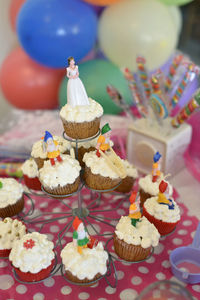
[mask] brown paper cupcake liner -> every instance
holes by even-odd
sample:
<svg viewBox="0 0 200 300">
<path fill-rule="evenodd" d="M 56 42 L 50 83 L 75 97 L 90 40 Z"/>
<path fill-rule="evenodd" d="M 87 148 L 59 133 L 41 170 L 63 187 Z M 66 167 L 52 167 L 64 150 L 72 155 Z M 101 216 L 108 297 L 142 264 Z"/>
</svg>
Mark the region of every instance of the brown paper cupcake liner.
<svg viewBox="0 0 200 300">
<path fill-rule="evenodd" d="M 95 284 L 96 284 L 96 282 L 92 283 L 91 282 L 95 281 L 101 277 L 102 277 L 102 274 L 99 273 L 95 275 L 95 277 L 91 280 L 90 280 L 86 278 L 82 280 L 81 280 L 77 277 L 72 274 L 68 269 L 66 272 L 65 270 L 65 275 L 67 279 L 75 283 L 86 284 L 87 286 L 91 286 Z"/>
<path fill-rule="evenodd" d="M 61 118 L 61 119 L 63 123 L 64 130 L 67 135 L 68 136 L 75 139 L 83 139 L 94 136 L 98 131 L 100 126 L 100 119 L 102 118 L 95 118 L 93 121 L 87 122 L 78 123 L 74 122 L 69 122 Z"/>
<path fill-rule="evenodd" d="M 88 148 L 84 148 L 82 145 L 79 149 L 78 147 L 78 160 L 82 168 L 83 166 L 84 168 L 85 164 L 83 161 L 83 158 L 84 154 L 88 152 L 95 151 L 95 147 L 92 147 L 92 146 Z"/>
<path fill-rule="evenodd" d="M 135 179 L 132 177 L 128 176 L 124 178 L 118 188 L 115 189 L 115 191 L 122 193 L 129 193 L 132 189 L 133 186 L 135 182 Z"/>
<path fill-rule="evenodd" d="M 148 198 L 154 197 L 155 196 L 148 193 L 144 192 L 144 190 L 140 189 L 139 188 L 140 200 L 140 207 L 142 208 L 145 202 Z"/>
<path fill-rule="evenodd" d="M 114 248 L 117 255 L 121 258 L 127 261 L 131 261 L 131 262 L 143 260 L 147 258 L 151 251 L 151 247 L 146 248 L 146 249 L 141 247 L 140 245 L 135 245 L 129 244 L 122 240 L 118 238 L 116 234 L 114 232 Z"/>
<path fill-rule="evenodd" d="M 0 208 L 0 217 L 2 218 L 11 217 L 16 215 L 22 211 L 24 207 L 24 196 L 22 196 L 15 204 L 9 205 L 3 208 Z"/>
<path fill-rule="evenodd" d="M 44 190 L 49 193 L 56 196 L 57 195 L 64 195 L 71 194 L 77 191 L 79 187 L 80 181 L 80 177 L 79 175 L 73 184 L 68 184 L 64 186 L 59 186 L 56 188 L 50 188 L 46 186 L 43 186 Z"/>
<path fill-rule="evenodd" d="M 120 178 L 114 179 L 108 178 L 110 177 L 106 177 L 99 175 L 97 175 L 92 173 L 90 168 L 86 166 L 85 168 L 84 175 L 84 179 L 87 186 L 93 189 L 100 190 L 104 190 L 111 189 L 118 185 L 119 184 L 121 180 Z"/>
</svg>

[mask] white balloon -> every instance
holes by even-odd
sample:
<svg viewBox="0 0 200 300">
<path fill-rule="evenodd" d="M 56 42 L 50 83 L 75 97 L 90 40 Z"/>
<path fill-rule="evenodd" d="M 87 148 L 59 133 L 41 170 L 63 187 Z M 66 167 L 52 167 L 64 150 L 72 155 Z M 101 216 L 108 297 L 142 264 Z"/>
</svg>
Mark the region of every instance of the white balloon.
<svg viewBox="0 0 200 300">
<path fill-rule="evenodd" d="M 179 36 L 180 34 L 182 29 L 183 21 L 181 11 L 179 7 L 177 6 L 168 6 L 168 8 L 172 16 L 174 23 L 174 24 L 177 29 L 177 32 Z"/>
<path fill-rule="evenodd" d="M 106 8 L 101 16 L 99 24 L 99 38 L 100 46 L 106 56 L 114 63 L 121 67 L 128 67 L 135 72 L 136 68 L 136 56 L 143 55 L 147 61 L 147 67 L 151 70 L 159 67 L 164 64 L 173 52 L 176 47 L 178 38 L 177 29 L 170 10 L 169 7 L 155 0 L 124 0 Z"/>
</svg>

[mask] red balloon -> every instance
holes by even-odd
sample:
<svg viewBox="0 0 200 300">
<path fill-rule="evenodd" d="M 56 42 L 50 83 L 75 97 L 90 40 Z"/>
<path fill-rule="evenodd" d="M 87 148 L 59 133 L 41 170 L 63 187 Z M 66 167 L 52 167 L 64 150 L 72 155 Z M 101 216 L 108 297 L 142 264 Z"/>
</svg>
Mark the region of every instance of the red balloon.
<svg viewBox="0 0 200 300">
<path fill-rule="evenodd" d="M 21 48 L 17 48 L 9 54 L 3 63 L 0 72 L 0 83 L 1 87 L 6 99 L 13 105 L 19 108 L 24 109 L 50 109 L 58 107 L 58 94 L 59 86 L 66 70 L 56 69 L 51 69 L 40 65 L 31 60 L 27 55 Z"/>
<path fill-rule="evenodd" d="M 92 4 L 95 5 L 103 6 L 112 4 L 121 1 L 119 0 L 84 0 L 84 1 Z M 120 0 L 122 1 L 124 0 Z"/>
<path fill-rule="evenodd" d="M 10 8 L 9 12 L 11 25 L 13 30 L 16 31 L 16 19 L 20 9 L 21 9 L 22 5 L 24 4 L 26 0 L 12 0 L 10 7 Z"/>
</svg>

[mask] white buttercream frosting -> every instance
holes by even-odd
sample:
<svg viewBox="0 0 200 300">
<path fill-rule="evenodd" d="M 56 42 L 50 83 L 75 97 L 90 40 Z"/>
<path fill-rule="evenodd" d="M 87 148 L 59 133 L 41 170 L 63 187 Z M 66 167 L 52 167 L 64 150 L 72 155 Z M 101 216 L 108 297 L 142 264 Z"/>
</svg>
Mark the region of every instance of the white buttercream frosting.
<svg viewBox="0 0 200 300">
<path fill-rule="evenodd" d="M 152 176 L 153 175 L 149 174 L 139 179 L 139 188 L 143 190 L 144 192 L 148 193 L 153 196 L 154 196 L 158 195 L 159 191 L 159 185 L 161 180 L 163 179 L 161 175 L 160 180 L 156 181 L 157 182 L 152 182 Z M 169 191 L 170 197 L 173 193 L 173 187 L 165 180 L 168 184 L 169 188 Z"/>
<path fill-rule="evenodd" d="M 55 256 L 53 251 L 54 245 L 51 241 L 48 240 L 46 235 L 35 232 L 24 235 L 21 239 L 14 242 L 13 247 L 9 256 L 9 260 L 12 262 L 13 266 L 19 268 L 23 272 L 39 273 L 42 269 L 46 269 L 51 263 Z M 26 244 L 28 239 L 34 241 L 34 246 L 27 249 L 24 245 L 25 242 Z"/>
<path fill-rule="evenodd" d="M 0 221 L 0 248 L 1 250 L 6 249 L 11 249 L 13 244 L 15 240 L 18 240 L 22 238 L 22 236 L 26 234 L 26 228 L 24 224 L 20 221 L 16 219 L 14 220 L 10 218 L 6 218 L 2 221 Z"/>
<path fill-rule="evenodd" d="M 127 174 L 127 176 L 131 177 L 135 178 L 134 179 L 138 177 L 138 172 L 136 168 L 130 163 L 126 160 L 122 160 L 122 162 L 126 170 Z"/>
<path fill-rule="evenodd" d="M 47 157 L 47 152 L 43 150 L 43 141 L 42 139 L 34 143 L 32 149 L 31 156 L 35 158 L 39 158 L 46 159 Z M 66 140 L 60 136 L 53 136 L 54 140 L 58 142 L 58 148 L 62 154 L 69 150 L 71 146 L 70 147 L 70 142 Z"/>
<path fill-rule="evenodd" d="M 22 184 L 18 183 L 15 179 L 11 178 L 0 178 L 0 182 L 1 181 L 3 185 L 1 189 L 0 187 L 0 208 L 3 208 L 9 205 L 15 204 L 22 196 L 23 194 L 23 188 Z"/>
<path fill-rule="evenodd" d="M 51 164 L 50 160 L 48 160 L 44 162 L 44 166 L 39 171 L 39 179 L 41 183 L 44 187 L 46 186 L 52 188 L 60 186 L 65 186 L 65 185 L 74 183 L 80 174 L 81 167 L 78 161 L 70 156 L 71 155 L 61 155 L 63 161 L 61 162 L 56 161 L 55 165 L 53 167 Z"/>
<path fill-rule="evenodd" d="M 90 168 L 92 173 L 96 175 L 100 175 L 105 177 L 109 177 L 113 179 L 119 178 L 118 174 L 113 171 L 107 163 L 104 157 L 102 156 L 98 157 L 96 154 L 96 149 L 95 151 L 91 151 L 84 154 L 83 161 L 84 163 L 85 161 L 86 166 Z M 108 152 L 107 154 L 109 155 Z"/>
<path fill-rule="evenodd" d="M 60 112 L 60 114 L 61 118 L 69 122 L 75 122 L 79 123 L 84 122 L 88 122 L 92 121 L 96 118 L 98 118 L 102 116 L 103 114 L 103 109 L 101 105 L 97 102 L 96 101 L 89 98 L 90 105 L 82 105 L 80 106 L 78 105 L 74 107 L 69 104 L 65 104 L 67 105 L 63 106 Z"/>
<path fill-rule="evenodd" d="M 86 149 L 90 149 L 88 148 L 92 147 L 96 148 L 98 137 L 99 139 L 99 136 L 94 139 L 87 141 L 83 142 L 82 143 L 80 139 L 78 143 L 78 148 L 82 147 Z M 72 147 L 76 148 L 74 147 L 76 147 L 76 143 L 74 142 L 71 143 Z M 113 141 L 110 140 L 110 146 L 113 147 L 114 145 Z"/>
<path fill-rule="evenodd" d="M 127 216 L 122 216 L 116 227 L 116 228 L 115 232 L 118 238 L 129 244 L 135 245 L 136 246 L 141 245 L 142 248 L 147 248 L 151 246 L 155 247 L 156 246 L 158 245 L 159 241 L 160 235 L 158 231 L 155 226 L 148 221 L 144 216 L 136 223 L 136 227 L 131 224 L 131 218 Z"/>
<path fill-rule="evenodd" d="M 151 197 L 145 201 L 144 206 L 148 213 L 155 217 L 157 219 L 161 220 L 165 222 L 176 222 L 180 220 L 180 210 L 176 202 L 175 202 L 172 197 L 171 199 L 174 205 L 174 209 L 170 209 L 169 210 L 168 205 L 159 204 L 157 200 L 159 198 L 157 197 Z"/>
<path fill-rule="evenodd" d="M 22 166 L 21 169 L 24 175 L 26 175 L 30 178 L 33 178 L 38 177 L 38 167 L 36 163 L 33 158 L 29 158 L 31 159 L 26 160 Z"/>
<path fill-rule="evenodd" d="M 62 251 L 61 254 L 62 261 L 65 267 L 65 271 L 70 271 L 74 276 L 78 277 L 78 279 L 82 280 L 86 278 L 90 280 L 91 280 L 99 273 L 103 275 L 107 272 L 107 265 L 108 255 L 106 251 L 105 251 L 101 242 L 99 242 L 97 246 L 91 249 L 89 248 L 83 248 L 83 250 L 82 254 L 79 254 L 76 247 L 74 246 L 73 242 L 71 242 L 66 245 Z"/>
</svg>

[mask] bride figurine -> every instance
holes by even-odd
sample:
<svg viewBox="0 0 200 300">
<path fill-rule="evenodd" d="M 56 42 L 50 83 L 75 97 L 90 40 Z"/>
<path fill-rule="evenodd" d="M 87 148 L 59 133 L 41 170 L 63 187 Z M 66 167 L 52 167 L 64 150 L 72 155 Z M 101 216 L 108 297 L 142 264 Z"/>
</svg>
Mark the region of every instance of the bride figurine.
<svg viewBox="0 0 200 300">
<path fill-rule="evenodd" d="M 78 106 L 89 105 L 90 103 L 84 86 L 82 82 L 79 77 L 78 65 L 75 65 L 75 61 L 73 57 L 69 57 L 68 60 L 68 67 L 66 68 L 67 74 L 66 74 L 69 79 L 68 81 L 67 88 L 67 103 L 72 106 Z"/>
</svg>

